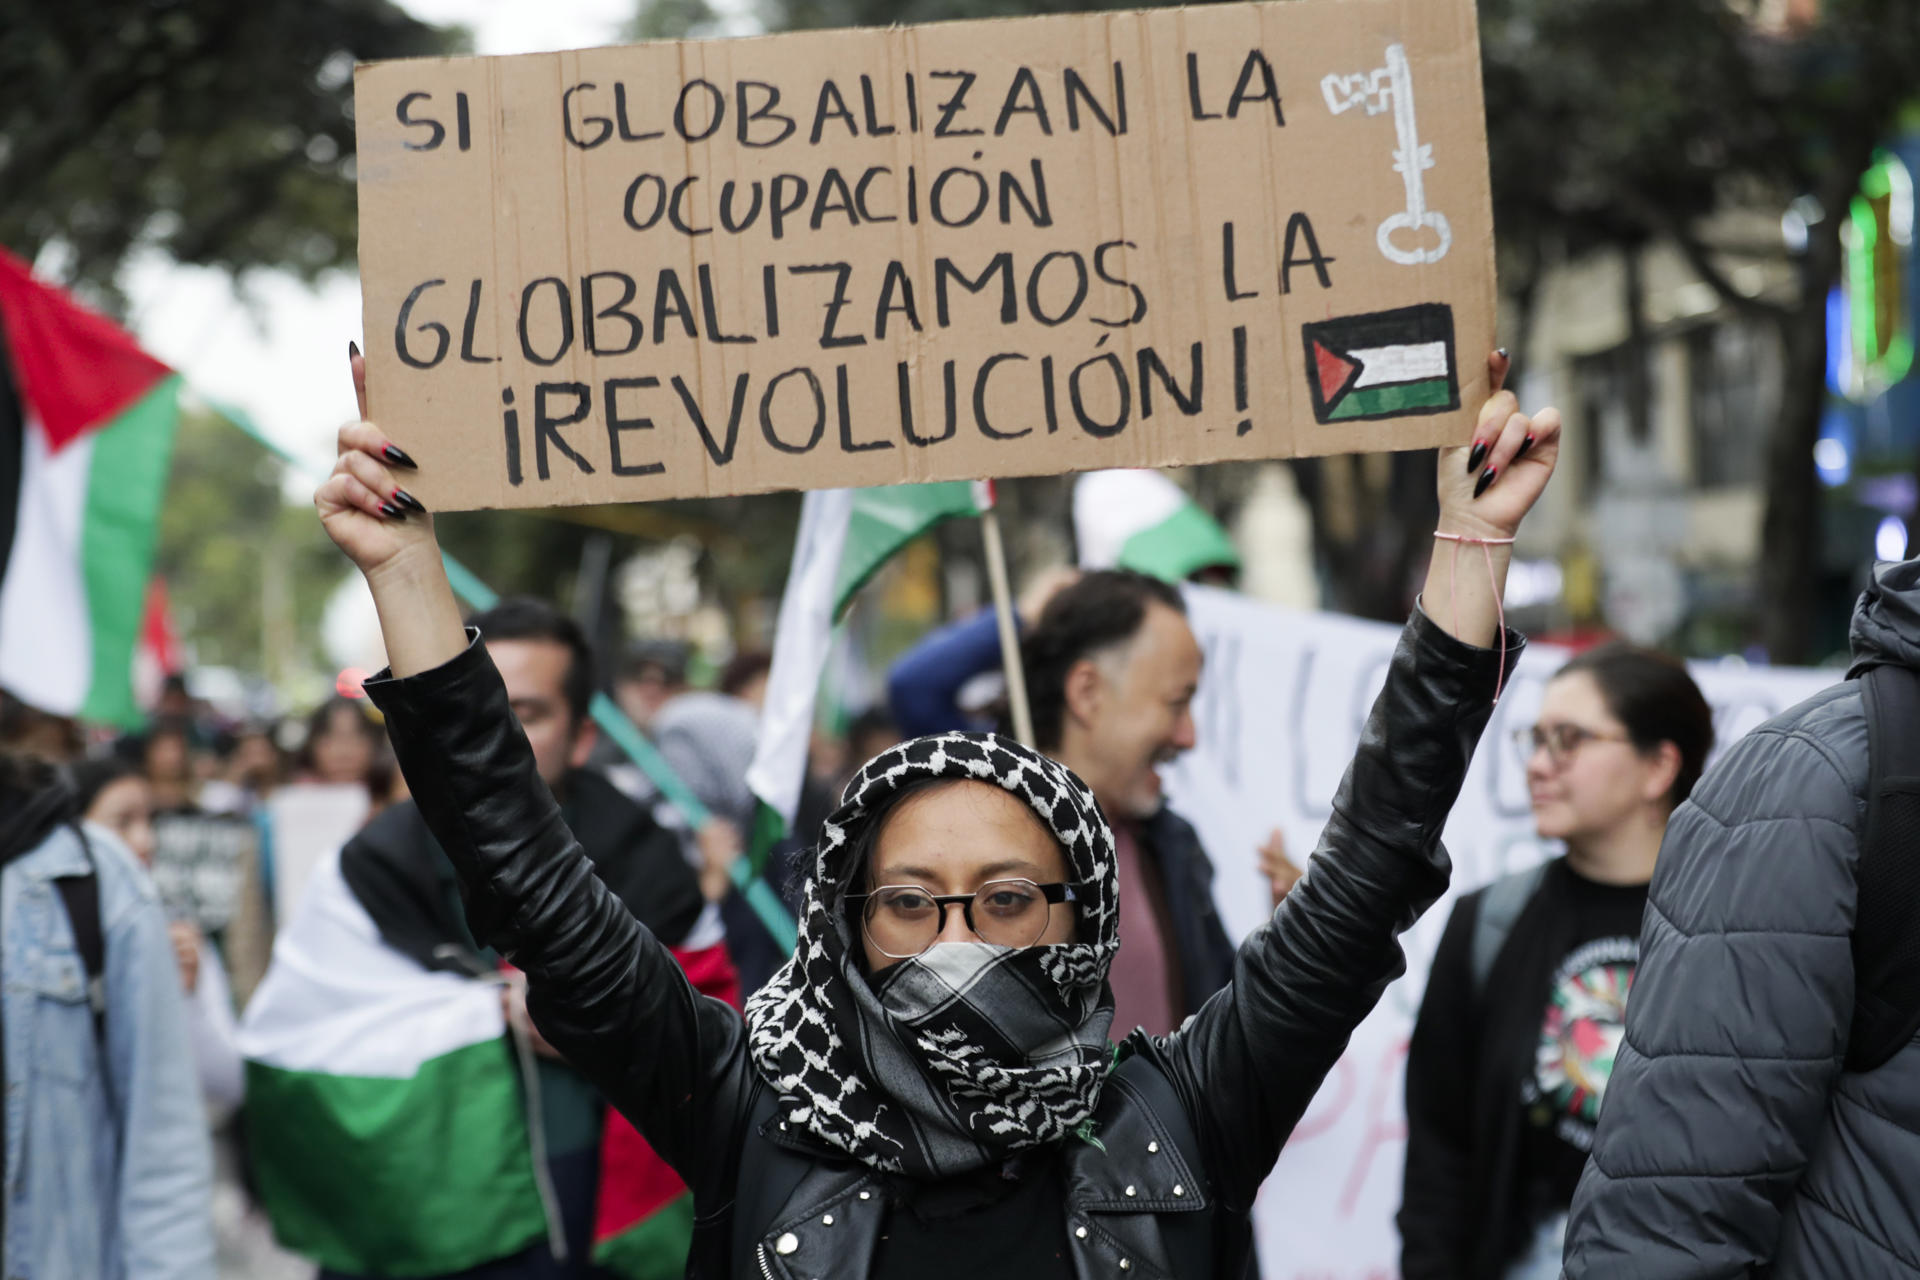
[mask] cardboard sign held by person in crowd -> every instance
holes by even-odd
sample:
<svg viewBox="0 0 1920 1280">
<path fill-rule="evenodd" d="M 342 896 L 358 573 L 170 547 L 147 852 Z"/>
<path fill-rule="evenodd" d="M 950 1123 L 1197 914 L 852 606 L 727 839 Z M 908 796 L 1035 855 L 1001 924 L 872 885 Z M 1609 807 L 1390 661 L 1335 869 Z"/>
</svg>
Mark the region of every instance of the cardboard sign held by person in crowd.
<svg viewBox="0 0 1920 1280">
<path fill-rule="evenodd" d="M 425 467 L 417 493 L 436 508 L 529 507 L 1421 447 L 1461 440 L 1482 397 L 1494 318 L 1493 244 L 1475 14 L 1470 0 L 1297 0 L 621 47 L 512 57 L 401 61 L 360 67 L 355 77 L 362 265 L 371 411 Z"/>
</svg>

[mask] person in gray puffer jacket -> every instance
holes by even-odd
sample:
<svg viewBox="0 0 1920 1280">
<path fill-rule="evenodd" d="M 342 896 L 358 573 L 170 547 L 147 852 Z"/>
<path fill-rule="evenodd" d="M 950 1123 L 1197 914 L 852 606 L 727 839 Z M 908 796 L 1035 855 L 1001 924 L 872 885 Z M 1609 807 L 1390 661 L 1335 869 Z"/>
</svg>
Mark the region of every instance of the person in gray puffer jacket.
<svg viewBox="0 0 1920 1280">
<path fill-rule="evenodd" d="M 1920 1276 L 1920 1038 L 1871 1073 L 1843 1069 L 1855 992 L 1851 944 L 1868 788 L 1868 737 L 1860 683 L 1849 679 L 1775 718 L 1736 742 L 1671 821 L 1650 892 L 1636 982 L 1593 1153 L 1574 1199 L 1564 1262 L 1566 1280 L 1620 1276 L 1659 1280 L 1714 1277 L 1837 1278 Z M 1920 668 L 1920 559 L 1878 565 L 1852 621 L 1853 667 L 1891 663 Z"/>
</svg>

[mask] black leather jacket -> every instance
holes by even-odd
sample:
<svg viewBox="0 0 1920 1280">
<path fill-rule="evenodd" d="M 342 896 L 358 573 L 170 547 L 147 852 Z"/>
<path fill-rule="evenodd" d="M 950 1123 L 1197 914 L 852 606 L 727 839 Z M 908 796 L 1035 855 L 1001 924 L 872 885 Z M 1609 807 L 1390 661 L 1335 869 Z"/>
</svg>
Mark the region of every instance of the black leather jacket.
<svg viewBox="0 0 1920 1280">
<path fill-rule="evenodd" d="M 1400 643 L 1307 875 L 1237 953 L 1233 981 L 1170 1038 L 1134 1042 L 1138 1059 L 1117 1072 L 1098 1112 L 1100 1144 L 1068 1143 L 1065 1205 L 1075 1270 L 1081 1280 L 1239 1273 L 1253 1198 L 1288 1136 L 1357 1025 L 1405 965 L 1397 936 L 1444 891 L 1451 868 L 1439 836 L 1489 712 L 1499 661 L 1495 652 L 1462 646 L 1417 612 Z M 598 881 L 543 785 L 485 648 L 476 643 L 440 668 L 403 680 L 376 677 L 366 688 L 382 711 L 413 795 L 460 877 L 471 931 L 528 973 L 530 1013 L 545 1036 L 627 1116 L 694 1191 L 697 1216 L 689 1276 L 799 1279 L 866 1276 L 886 1197 L 863 1194 L 867 1173 L 827 1156 L 761 1221 L 753 1251 L 733 1247 L 733 1217 L 743 1164 L 765 1141 L 791 1152 L 776 1119 L 752 1123 L 759 1087 L 738 1013 L 693 991 L 670 955 Z M 1184 1115 L 1157 1115 L 1152 1093 L 1176 1100 Z M 1145 1090 L 1127 1082 L 1145 1069 L 1162 1078 Z M 1199 1152 L 1198 1168 L 1173 1157 L 1175 1148 Z M 1508 636 L 1509 664 L 1524 642 Z"/>
</svg>

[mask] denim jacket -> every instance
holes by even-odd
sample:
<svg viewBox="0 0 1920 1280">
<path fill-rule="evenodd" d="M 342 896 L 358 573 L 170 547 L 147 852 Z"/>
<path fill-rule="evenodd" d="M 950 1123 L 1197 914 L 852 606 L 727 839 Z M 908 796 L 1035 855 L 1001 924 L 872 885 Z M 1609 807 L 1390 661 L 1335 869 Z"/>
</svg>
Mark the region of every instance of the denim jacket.
<svg viewBox="0 0 1920 1280">
<path fill-rule="evenodd" d="M 73 827 L 60 824 L 31 850 L 0 867 L 0 1029 L 5 1037 L 4 1280 L 202 1280 L 213 1275 L 210 1143 L 188 1037 L 186 1011 L 165 920 L 154 890 L 126 847 L 103 829 L 88 827 L 105 947 L 105 1054 L 97 1043 L 84 970 L 55 878 L 88 874 L 88 855 Z"/>
</svg>

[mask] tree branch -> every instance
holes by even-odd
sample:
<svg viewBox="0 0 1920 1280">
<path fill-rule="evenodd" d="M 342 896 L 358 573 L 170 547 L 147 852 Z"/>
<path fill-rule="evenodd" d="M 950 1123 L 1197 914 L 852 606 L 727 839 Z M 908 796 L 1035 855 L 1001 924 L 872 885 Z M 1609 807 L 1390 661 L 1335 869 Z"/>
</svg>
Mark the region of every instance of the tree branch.
<svg viewBox="0 0 1920 1280">
<path fill-rule="evenodd" d="M 1624 191 L 1618 198 L 1651 231 L 1665 236 L 1674 243 L 1697 276 L 1714 290 L 1724 304 L 1742 314 L 1776 323 L 1783 322 L 1794 313 L 1794 307 L 1768 302 L 1740 291 L 1712 259 L 1711 253 L 1680 217 L 1665 209 L 1657 202 L 1632 191 Z"/>
<path fill-rule="evenodd" d="M 1739 291 L 1713 260 L 1707 248 L 1686 228 L 1676 225 L 1669 228 L 1669 234 L 1696 275 L 1711 287 L 1726 305 L 1744 314 L 1777 322 L 1785 320 L 1795 308 L 1766 301 Z"/>
</svg>

